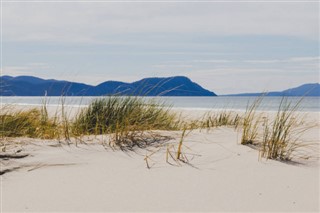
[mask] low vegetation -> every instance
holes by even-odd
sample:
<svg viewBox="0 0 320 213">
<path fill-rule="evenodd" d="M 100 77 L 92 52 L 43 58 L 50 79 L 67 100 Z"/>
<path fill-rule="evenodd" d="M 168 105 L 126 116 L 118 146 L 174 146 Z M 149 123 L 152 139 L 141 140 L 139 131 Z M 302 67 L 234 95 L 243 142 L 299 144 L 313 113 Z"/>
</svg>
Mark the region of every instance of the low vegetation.
<svg viewBox="0 0 320 213">
<path fill-rule="evenodd" d="M 77 116 L 73 126 L 74 131 L 79 134 L 97 134 L 114 133 L 122 129 L 133 130 L 139 127 L 140 130 L 152 130 L 157 129 L 174 130 L 178 128 L 177 123 L 177 116 L 169 110 L 171 109 L 162 104 L 153 102 L 144 102 L 141 98 L 135 97 L 110 97 L 108 98 L 98 99 L 94 101 Z"/>
<path fill-rule="evenodd" d="M 26 137 L 48 139 L 61 139 L 70 140 L 71 137 L 80 138 L 86 135 L 109 135 L 108 147 L 117 148 L 124 150 L 131 150 L 135 147 L 145 148 L 150 145 L 162 143 L 168 141 L 168 137 L 162 136 L 153 130 L 180 130 L 182 134 L 180 141 L 175 145 L 167 146 L 166 159 L 169 164 L 170 160 L 187 163 L 188 159 L 183 150 L 184 146 L 184 140 L 188 133 L 195 129 L 210 129 L 222 126 L 227 126 L 242 130 L 241 144 L 246 145 L 253 145 L 259 148 L 260 156 L 267 159 L 286 160 L 290 160 L 303 149 L 311 147 L 311 144 L 303 143 L 299 141 L 299 136 L 311 127 L 301 127 L 301 123 L 304 118 L 298 119 L 294 112 L 299 108 L 299 103 L 292 105 L 283 99 L 279 107 L 279 109 L 274 119 L 269 120 L 257 113 L 257 109 L 261 103 L 262 97 L 258 99 L 248 106 L 246 111 L 242 117 L 237 113 L 229 111 L 213 112 L 205 114 L 202 118 L 191 120 L 185 120 L 163 103 L 152 101 L 146 101 L 142 98 L 138 97 L 126 97 L 112 96 L 94 100 L 88 107 L 84 108 L 75 116 L 68 116 L 64 106 L 64 101 L 62 101 L 60 111 L 53 116 L 48 115 L 47 105 L 45 100 L 42 107 L 23 111 L 18 111 L 8 106 L 1 108 L 0 118 L 1 124 L 0 129 L 1 137 Z M 150 157 L 146 156 L 145 160 L 149 168 L 148 161 Z"/>
<path fill-rule="evenodd" d="M 288 101 L 286 97 L 283 97 L 279 105 L 279 107 L 274 118 L 270 120 L 266 117 L 262 117 L 257 111 L 262 99 L 260 98 L 254 101 L 248 108 L 243 118 L 242 125 L 242 134 L 241 145 L 253 145 L 259 149 L 260 157 L 270 159 L 285 161 L 290 161 L 294 158 L 308 158 L 312 156 L 304 155 L 310 150 L 316 150 L 318 143 L 310 143 L 300 140 L 303 133 L 314 127 L 311 125 L 305 125 L 303 117 L 299 117 L 296 112 L 299 108 L 300 103 L 304 99 L 300 99 L 297 103 L 293 104 Z"/>
<path fill-rule="evenodd" d="M 303 125 L 303 117 L 299 117 L 295 113 L 299 106 L 300 101 L 296 104 L 292 105 L 292 103 L 288 102 L 286 98 L 283 98 L 279 106 L 279 109 L 274 119 L 270 123 L 266 119 L 264 123 L 263 140 L 262 140 L 260 153 L 262 157 L 269 159 L 275 159 L 287 161 L 292 159 L 294 157 L 304 157 L 302 156 L 294 156 L 299 155 L 299 151 L 303 149 L 313 149 L 315 144 L 311 143 L 303 142 L 299 140 L 302 133 L 310 129 L 313 126 L 307 126 Z"/>
<path fill-rule="evenodd" d="M 239 115 L 238 114 L 231 111 L 228 111 L 224 110 L 219 112 L 213 113 L 208 113 L 204 116 L 202 120 L 200 120 L 200 125 L 199 123 L 198 127 L 204 129 L 209 129 L 224 126 L 228 126 L 237 128 L 240 123 L 241 119 Z"/>
<path fill-rule="evenodd" d="M 1 109 L 0 119 L 1 121 L 1 125 L 0 129 L 1 137 L 22 137 L 22 136 L 26 137 L 48 139 L 55 138 L 59 137 L 58 136 L 57 128 L 58 130 L 58 124 L 56 119 L 49 119 L 47 113 L 42 109 L 32 109 L 25 111 L 19 111 L 11 110 L 9 106 Z"/>
<path fill-rule="evenodd" d="M 162 103 L 150 102 L 146 102 L 142 99 L 137 97 L 107 97 L 109 98 L 98 99 L 92 102 L 87 108 L 83 109 L 72 124 L 72 130 L 74 135 L 78 136 L 92 134 L 96 135 L 101 134 L 111 134 L 110 145 L 120 147 L 121 149 L 128 148 L 132 148 L 136 146 L 142 147 L 160 139 L 154 135 L 147 137 L 144 133 L 151 130 L 175 130 L 179 129 L 179 121 L 177 116 L 175 113 L 171 112 L 169 107 L 165 107 Z"/>
<path fill-rule="evenodd" d="M 258 128 L 261 116 L 259 115 L 257 115 L 256 110 L 259 106 L 262 100 L 262 97 L 261 97 L 257 99 L 250 105 L 248 105 L 246 111 L 244 115 L 241 123 L 242 129 L 242 133 L 241 144 L 244 145 L 253 144 L 255 141 L 257 137 L 258 133 Z"/>
</svg>

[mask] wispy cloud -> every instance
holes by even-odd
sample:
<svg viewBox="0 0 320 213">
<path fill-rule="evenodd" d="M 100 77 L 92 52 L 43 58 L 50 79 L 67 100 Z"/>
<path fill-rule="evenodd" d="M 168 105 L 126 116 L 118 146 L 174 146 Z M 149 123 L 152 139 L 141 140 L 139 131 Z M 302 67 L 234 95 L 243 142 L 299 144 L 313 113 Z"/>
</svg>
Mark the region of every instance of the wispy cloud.
<svg viewBox="0 0 320 213">
<path fill-rule="evenodd" d="M 319 82 L 319 78 L 316 77 L 319 76 L 318 71 L 313 70 L 309 71 L 302 72 L 301 70 L 289 70 L 277 68 L 261 69 L 263 68 L 240 68 L 235 67 L 231 68 L 205 69 L 194 70 L 193 72 L 187 73 L 188 76 L 205 87 L 210 89 L 220 94 L 228 94 L 244 92 L 259 92 L 283 90 L 292 87 L 297 86 L 309 82 Z"/>
<path fill-rule="evenodd" d="M 140 34 L 155 33 L 160 34 L 177 33 L 192 34 L 196 33 L 220 36 L 233 35 L 270 35 L 293 36 L 317 39 L 319 27 L 318 2 L 299 3 L 295 2 L 275 3 L 225 3 L 221 2 L 213 3 L 182 3 L 127 3 L 94 3 L 90 4 L 74 3 L 41 4 L 37 3 L 30 4 L 16 3 L 12 4 L 3 2 L 3 26 L 4 40 L 19 41 L 45 41 L 89 43 L 94 42 L 109 42 L 110 35 L 133 34 Z"/>
<path fill-rule="evenodd" d="M 320 57 L 318 56 L 314 57 L 295 57 L 284 59 L 276 59 L 268 60 L 270 59 L 260 60 L 245 60 L 242 62 L 251 63 L 259 63 L 266 64 L 283 63 L 289 63 L 289 62 L 293 63 L 310 62 L 320 62 Z"/>
<path fill-rule="evenodd" d="M 280 69 L 252 68 L 228 67 L 229 68 L 227 68 L 222 68 L 208 69 L 204 69 L 194 70 L 192 74 L 192 75 L 196 76 L 197 75 L 210 76 L 214 78 L 216 76 L 230 76 L 228 77 L 237 76 L 243 76 L 266 75 L 273 75 L 277 74 L 278 75 L 282 73 L 287 71 Z"/>
<path fill-rule="evenodd" d="M 244 60 L 243 62 L 247 63 L 260 64 L 267 64 L 280 63 L 284 61 L 282 60 Z"/>
<path fill-rule="evenodd" d="M 161 69 L 165 68 L 163 69 L 172 68 L 192 68 L 193 66 L 194 65 L 184 64 L 158 64 L 151 66 L 154 68 L 163 68 Z"/>
<path fill-rule="evenodd" d="M 204 60 L 199 59 L 197 60 L 193 60 L 190 62 L 199 63 L 218 63 L 216 64 L 223 63 L 230 63 L 234 62 L 233 60 L 219 59 Z"/>
<path fill-rule="evenodd" d="M 36 72 L 48 70 L 50 67 L 48 64 L 40 62 L 32 62 L 21 66 L 4 66 L 2 70 L 0 70 L 2 76 L 3 75 L 17 76 L 22 75 L 34 75 L 35 73 Z"/>
<path fill-rule="evenodd" d="M 319 64 L 320 60 L 320 56 L 316 56 L 318 57 L 296 57 L 290 58 L 286 61 L 291 62 L 318 62 Z"/>
</svg>

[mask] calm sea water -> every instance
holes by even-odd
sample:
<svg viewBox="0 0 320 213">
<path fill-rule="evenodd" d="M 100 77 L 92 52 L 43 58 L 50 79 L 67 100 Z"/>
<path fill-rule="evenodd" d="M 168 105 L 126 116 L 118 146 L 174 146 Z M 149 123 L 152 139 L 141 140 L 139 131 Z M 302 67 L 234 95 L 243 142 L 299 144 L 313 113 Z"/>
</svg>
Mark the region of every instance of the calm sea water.
<svg viewBox="0 0 320 213">
<path fill-rule="evenodd" d="M 219 109 L 245 110 L 248 105 L 249 105 L 260 97 L 235 97 L 229 96 L 227 97 L 144 97 L 144 99 L 149 100 L 153 100 L 162 102 L 175 108 L 193 108 L 198 110 Z M 3 105 L 7 104 L 24 105 L 41 105 L 45 99 L 42 97 L 0 97 L 1 104 Z M 299 111 L 311 111 L 320 112 L 320 97 L 303 97 L 301 102 L 299 105 Z M 272 111 L 277 111 L 280 103 L 283 97 L 264 97 L 260 105 L 259 110 Z M 74 106 L 79 107 L 86 106 L 95 99 L 99 97 L 63 97 L 64 104 L 68 106 Z M 61 105 L 62 101 L 62 97 L 47 97 L 46 101 L 48 105 Z M 292 105 L 298 103 L 301 99 L 301 97 L 288 97 L 287 101 L 292 103 Z"/>
</svg>

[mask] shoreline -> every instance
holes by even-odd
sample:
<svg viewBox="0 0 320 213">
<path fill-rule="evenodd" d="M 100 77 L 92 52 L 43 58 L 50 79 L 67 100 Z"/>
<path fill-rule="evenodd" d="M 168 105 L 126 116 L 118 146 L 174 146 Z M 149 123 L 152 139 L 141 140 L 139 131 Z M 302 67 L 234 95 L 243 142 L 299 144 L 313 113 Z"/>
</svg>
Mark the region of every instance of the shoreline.
<svg viewBox="0 0 320 213">
<path fill-rule="evenodd" d="M 221 112 L 225 111 L 230 112 L 235 112 L 242 113 L 246 112 L 246 109 L 230 108 L 208 108 L 188 107 L 175 107 L 165 106 L 163 107 L 177 112 L 182 111 L 194 111 L 207 113 L 208 112 Z M 14 107 L 14 109 L 18 109 L 18 110 L 22 109 L 24 110 L 34 108 L 40 108 L 44 106 L 43 104 L 29 104 L 25 103 L 27 104 L 8 104 L 2 105 L 1 104 L 0 109 L 3 108 L 10 106 Z M 62 105 L 60 104 L 49 104 L 45 106 L 49 109 L 51 113 L 61 110 Z M 84 108 L 86 108 L 90 105 L 63 105 L 63 108 L 64 107 L 71 110 L 78 109 L 80 110 Z M 299 108 L 294 112 L 297 113 L 304 113 L 319 114 L 320 116 L 320 111 L 312 111 L 305 109 L 303 109 L 299 110 Z M 274 113 L 278 112 L 278 109 L 272 110 L 267 110 L 258 108 L 258 109 L 254 110 L 259 113 Z"/>
<path fill-rule="evenodd" d="M 149 101 L 154 101 L 165 104 L 167 107 L 171 107 L 174 109 L 206 111 L 213 110 L 245 111 L 249 104 L 262 97 L 250 97 L 252 96 L 244 97 L 233 96 L 219 97 L 214 97 L 212 100 L 207 97 L 183 97 L 179 96 L 173 97 L 162 96 L 158 97 L 142 97 L 136 96 L 139 98 Z M 2 97 L 1 107 L 9 104 L 21 106 L 30 106 L 39 107 L 43 106 L 43 102 L 46 102 L 48 107 L 61 107 L 61 102 L 65 101 L 64 106 L 68 107 L 81 108 L 88 106 L 92 101 L 92 100 L 104 98 L 104 97 L 93 96 L 75 97 L 74 96 L 60 97 L 51 96 L 45 97 L 35 96 L 37 97 L 28 97 L 21 96 L 17 97 Z M 297 111 L 302 112 L 320 112 L 320 97 L 294 97 L 288 96 L 287 99 L 294 104 L 301 100 L 303 101 Z M 266 111 L 273 112 L 278 111 L 278 106 L 283 97 L 269 97 L 267 96 L 263 98 L 258 111 Z M 124 98 L 129 96 L 123 96 Z"/>
<path fill-rule="evenodd" d="M 174 110 L 188 110 L 207 111 L 228 111 L 245 112 L 246 110 L 245 108 L 243 109 L 228 107 L 222 108 L 224 107 L 218 108 L 213 108 L 215 107 L 210 108 L 210 107 L 205 108 L 201 107 L 172 107 L 168 106 L 168 108 L 170 108 Z M 41 107 L 44 105 L 42 104 L 38 104 L 18 103 L 14 103 L 10 104 L 8 103 L 6 104 L 1 106 L 1 107 L 10 106 L 16 106 L 21 107 L 25 106 L 30 107 Z M 63 106 L 65 107 L 72 108 L 85 108 L 89 106 L 88 104 L 86 105 L 69 105 L 67 104 Z M 303 112 L 320 113 L 320 111 L 318 110 L 312 110 L 312 111 L 305 109 L 299 109 L 295 112 Z M 276 112 L 279 111 L 275 109 L 273 110 L 263 109 L 266 108 L 268 107 L 265 107 L 262 109 L 259 108 L 255 111 L 262 112 Z M 50 104 L 45 106 L 52 108 L 54 107 L 57 108 L 61 107 L 61 104 Z"/>
</svg>

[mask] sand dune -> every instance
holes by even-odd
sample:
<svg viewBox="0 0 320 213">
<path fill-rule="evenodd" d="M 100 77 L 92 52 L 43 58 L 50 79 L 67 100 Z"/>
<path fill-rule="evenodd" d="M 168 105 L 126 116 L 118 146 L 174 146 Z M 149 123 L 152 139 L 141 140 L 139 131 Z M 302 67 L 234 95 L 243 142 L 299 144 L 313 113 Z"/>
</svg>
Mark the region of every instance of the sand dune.
<svg viewBox="0 0 320 213">
<path fill-rule="evenodd" d="M 1 176 L 1 204 L 2 212 L 103 212 L 111 211 L 166 212 L 197 212 L 201 211 L 216 212 L 232 211 L 237 212 L 255 212 L 259 211 L 268 212 L 274 211 L 281 212 L 291 211 L 300 212 L 319 212 L 319 159 L 300 160 L 298 164 L 291 164 L 270 160 L 258 160 L 258 151 L 247 146 L 239 145 L 240 133 L 231 128 L 217 128 L 209 132 L 194 130 L 185 138 L 183 152 L 187 154 L 189 160 L 189 164 L 171 161 L 172 165 L 166 163 L 166 146 L 160 147 L 152 147 L 147 150 L 141 149 L 125 152 L 102 146 L 102 142 L 108 139 L 103 136 L 86 138 L 87 144 L 69 145 L 55 141 L 45 141 L 22 138 L 14 139 L 16 145 L 10 147 L 11 151 L 23 150 L 19 153 L 27 153 L 31 155 L 22 159 L 1 160 L 2 169 L 13 168 L 17 169 Z M 182 132 L 161 132 L 162 135 L 173 137 L 166 144 L 177 144 Z M 319 140 L 319 128 L 314 128 L 304 137 L 314 140 Z M 147 168 L 144 158 L 155 150 L 158 151 L 147 160 L 151 168 Z"/>
</svg>

